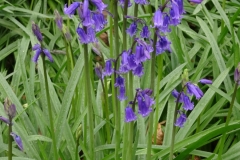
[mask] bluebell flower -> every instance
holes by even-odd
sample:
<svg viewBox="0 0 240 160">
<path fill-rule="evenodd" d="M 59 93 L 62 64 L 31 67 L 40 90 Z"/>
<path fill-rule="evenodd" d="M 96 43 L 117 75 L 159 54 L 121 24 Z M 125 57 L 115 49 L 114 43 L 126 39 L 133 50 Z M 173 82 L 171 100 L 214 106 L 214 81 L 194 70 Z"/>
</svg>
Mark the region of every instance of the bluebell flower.
<svg viewBox="0 0 240 160">
<path fill-rule="evenodd" d="M 125 91 L 125 86 L 120 86 L 119 89 L 119 95 L 117 96 L 120 101 L 126 100 L 127 98 L 125 94 L 126 94 Z"/>
<path fill-rule="evenodd" d="M 198 81 L 201 83 L 204 84 L 212 84 L 212 81 L 207 79 L 202 79 Z"/>
<path fill-rule="evenodd" d="M 95 72 L 99 79 L 103 79 L 104 77 L 103 73 L 102 72 L 102 66 L 98 64 L 100 63 L 97 63 L 95 68 Z"/>
<path fill-rule="evenodd" d="M 144 38 L 149 38 L 150 36 L 150 32 L 147 25 L 145 25 L 142 29 L 141 33 L 140 34 L 141 37 Z"/>
<path fill-rule="evenodd" d="M 193 96 L 197 97 L 195 98 L 199 100 L 203 95 L 203 93 L 200 89 L 200 88 L 193 84 L 189 82 L 186 83 L 187 88 L 187 92 L 191 95 L 195 95 Z"/>
<path fill-rule="evenodd" d="M 102 30 L 107 23 L 106 19 L 105 19 L 103 14 L 99 13 L 93 13 L 92 19 L 93 19 L 95 27 L 95 29 L 97 32 Z"/>
<path fill-rule="evenodd" d="M 95 34 L 95 30 L 91 27 L 88 27 L 87 29 L 88 43 L 94 43 L 98 41 L 96 38 Z"/>
<path fill-rule="evenodd" d="M 203 0 L 187 0 L 192 3 L 201 4 Z"/>
<path fill-rule="evenodd" d="M 143 74 L 143 69 L 144 69 L 142 64 L 140 62 L 134 70 L 133 69 L 133 74 L 139 77 L 141 77 Z"/>
<path fill-rule="evenodd" d="M 145 90 L 141 90 L 141 92 L 144 96 L 145 95 L 151 96 L 153 92 L 151 89 L 143 89 Z M 137 90 L 139 90 L 138 88 Z"/>
<path fill-rule="evenodd" d="M 137 98 L 139 108 L 138 109 L 138 113 L 142 115 L 144 117 L 148 116 L 152 111 L 152 108 L 151 107 L 147 105 L 146 101 L 144 100 L 142 95 L 138 95 Z"/>
<path fill-rule="evenodd" d="M 137 23 L 135 21 L 131 24 L 130 24 L 129 28 L 126 29 L 126 31 L 130 36 L 131 37 L 132 37 L 136 34 L 137 30 Z"/>
<path fill-rule="evenodd" d="M 0 121 L 1 121 L 7 124 L 8 125 L 10 125 L 10 120 L 9 119 L 2 116 L 0 116 Z"/>
<path fill-rule="evenodd" d="M 94 25 L 94 20 L 92 19 L 92 15 L 90 10 L 88 9 L 87 9 L 84 17 L 82 23 L 83 26 L 88 27 Z"/>
<path fill-rule="evenodd" d="M 43 50 L 39 44 L 35 44 L 32 49 L 36 52 L 33 58 L 32 59 L 33 62 L 37 63 L 38 59 L 42 52 L 43 53 L 44 53 L 51 62 L 53 62 L 53 59 L 50 52 L 48 51 L 50 50 L 44 49 Z"/>
<path fill-rule="evenodd" d="M 133 111 L 134 110 L 130 107 L 128 105 L 125 109 L 125 122 L 131 122 L 136 120 L 137 118 L 137 117 Z"/>
<path fill-rule="evenodd" d="M 167 15 L 165 15 L 163 20 L 163 24 L 161 28 L 159 29 L 164 33 L 172 31 L 171 30 L 169 27 L 170 21 L 170 17 Z"/>
<path fill-rule="evenodd" d="M 134 70 L 137 66 L 135 58 L 135 55 L 133 54 L 129 54 L 127 59 L 128 61 L 128 67 L 130 70 Z"/>
<path fill-rule="evenodd" d="M 171 24 L 175 26 L 179 24 L 180 22 L 181 16 L 179 12 L 179 8 L 178 4 L 174 1 L 172 1 L 172 5 L 170 10 Z"/>
<path fill-rule="evenodd" d="M 68 15 L 71 19 L 72 16 L 72 14 L 73 16 L 76 10 L 80 5 L 82 3 L 78 2 L 73 2 L 68 8 L 66 3 L 64 7 L 64 14 Z"/>
<path fill-rule="evenodd" d="M 169 42 L 167 38 L 163 36 L 164 37 L 160 37 L 159 41 L 157 41 L 156 48 L 156 54 L 158 55 L 164 52 L 164 51 L 168 51 L 171 52 L 171 50 L 170 46 L 171 42 L 170 41 Z"/>
<path fill-rule="evenodd" d="M 79 9 L 80 13 L 82 12 L 82 15 L 79 17 L 82 19 L 87 16 L 88 13 L 87 13 L 89 10 L 89 0 L 84 0 L 82 7 L 82 9 Z"/>
<path fill-rule="evenodd" d="M 43 38 L 41 32 L 40 31 L 40 27 L 39 29 L 38 25 L 33 22 L 32 23 L 32 30 L 34 34 L 37 38 L 39 42 L 42 42 Z"/>
<path fill-rule="evenodd" d="M 146 58 L 144 51 L 144 47 L 141 45 L 137 45 L 135 49 L 135 62 L 138 64 L 147 60 L 147 56 Z"/>
<path fill-rule="evenodd" d="M 58 11 L 56 10 L 54 11 L 55 15 L 55 21 L 57 25 L 57 27 L 61 30 L 62 30 L 63 24 L 63 20 Z"/>
<path fill-rule="evenodd" d="M 238 65 L 235 70 L 234 73 L 234 81 L 239 84 L 237 85 L 240 85 L 240 63 L 238 63 Z"/>
<path fill-rule="evenodd" d="M 182 127 L 183 127 L 183 126 L 187 119 L 187 117 L 184 113 L 180 112 L 179 111 L 180 116 L 179 117 L 176 121 L 175 126 Z"/>
<path fill-rule="evenodd" d="M 163 14 L 161 10 L 160 9 L 156 10 L 156 11 L 153 18 L 154 27 L 161 28 L 163 25 Z"/>
<path fill-rule="evenodd" d="M 178 90 L 174 89 L 172 92 L 172 94 L 176 99 L 176 101 L 180 93 L 176 91 Z M 183 99 L 185 95 L 182 91 L 178 101 L 179 103 L 183 103 Z"/>
<path fill-rule="evenodd" d="M 138 38 L 134 39 L 138 42 L 138 44 L 144 47 L 144 54 L 146 58 L 147 59 L 151 59 L 151 57 L 150 53 L 154 51 L 153 50 L 152 44 L 147 44 L 145 41 Z M 135 59 L 137 59 L 136 57 Z"/>
<path fill-rule="evenodd" d="M 118 1 L 121 7 L 124 7 L 124 0 L 120 0 Z M 131 7 L 132 5 L 131 1 L 129 0 L 128 1 L 128 7 Z"/>
<path fill-rule="evenodd" d="M 52 58 L 51 54 L 48 49 L 43 49 L 43 53 L 44 53 L 46 57 L 47 55 L 47 58 L 51 61 L 49 62 L 53 62 L 53 58 Z"/>
<path fill-rule="evenodd" d="M 183 0 L 176 0 L 176 1 L 178 5 L 179 13 L 181 16 L 184 12 L 185 13 L 183 4 Z"/>
<path fill-rule="evenodd" d="M 193 110 L 194 106 L 194 104 L 192 103 L 187 95 L 184 95 L 183 100 L 183 109 L 187 111 L 189 110 Z"/>
<path fill-rule="evenodd" d="M 131 48 L 129 51 L 123 51 L 122 55 L 121 56 L 121 63 L 119 68 L 119 72 L 122 73 L 127 73 L 129 70 L 128 64 L 128 60 L 129 52 L 131 52 Z"/>
<path fill-rule="evenodd" d="M 114 85 L 116 87 L 124 86 L 124 82 L 125 82 L 124 78 L 122 76 L 118 75 L 118 78 L 117 76 L 116 81 Z"/>
<path fill-rule="evenodd" d="M 97 8 L 100 13 L 102 13 L 102 11 L 108 6 L 106 5 L 101 1 L 103 0 L 91 0 L 91 1 Z"/>
<path fill-rule="evenodd" d="M 12 132 L 10 134 L 13 138 L 20 150 L 23 151 L 23 146 L 22 141 L 20 137 L 21 136 L 19 136 L 16 134 Z"/>
<path fill-rule="evenodd" d="M 88 36 L 85 32 L 84 29 L 80 28 L 79 26 L 76 31 L 78 33 L 80 42 L 83 44 L 85 44 L 89 43 Z"/>
<path fill-rule="evenodd" d="M 150 3 L 146 0 L 134 0 L 136 4 L 145 5 Z"/>
<path fill-rule="evenodd" d="M 112 59 L 108 59 L 110 60 L 107 60 L 105 64 L 105 68 L 103 73 L 105 76 L 109 76 L 113 74 L 114 72 L 113 68 L 112 67 Z"/>
</svg>

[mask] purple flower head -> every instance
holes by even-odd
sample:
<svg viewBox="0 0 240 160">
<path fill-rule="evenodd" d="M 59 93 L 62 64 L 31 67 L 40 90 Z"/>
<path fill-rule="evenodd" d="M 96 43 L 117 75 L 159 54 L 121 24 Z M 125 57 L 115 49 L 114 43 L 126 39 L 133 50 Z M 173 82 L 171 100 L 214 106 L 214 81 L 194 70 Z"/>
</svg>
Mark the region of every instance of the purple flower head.
<svg viewBox="0 0 240 160">
<path fill-rule="evenodd" d="M 102 30 L 104 27 L 106 23 L 107 25 L 107 21 L 105 19 L 103 14 L 99 13 L 93 13 L 92 19 L 93 19 L 95 27 L 95 31 L 97 31 L 97 32 Z"/>
<path fill-rule="evenodd" d="M 33 22 L 32 23 L 32 30 L 34 34 L 37 38 L 39 42 L 42 42 L 43 38 L 41 32 L 40 31 L 40 27 L 39 29 L 38 25 Z"/>
<path fill-rule="evenodd" d="M 152 108 L 151 107 L 147 105 L 146 101 L 144 100 L 142 95 L 138 95 L 137 97 L 139 109 L 138 108 L 138 113 L 142 115 L 144 117 L 148 116 L 152 111 Z"/>
<path fill-rule="evenodd" d="M 85 44 L 89 43 L 88 38 L 88 36 L 82 28 L 78 27 L 76 31 L 78 33 L 80 42 L 83 44 Z"/>
<path fill-rule="evenodd" d="M 40 44 L 36 44 L 32 47 L 32 51 L 33 49 L 34 51 L 40 49 L 41 49 L 41 45 Z"/>
<path fill-rule="evenodd" d="M 144 47 L 141 45 L 137 45 L 135 51 L 135 62 L 138 64 L 147 60 L 147 58 L 144 53 Z"/>
<path fill-rule="evenodd" d="M 163 20 L 163 24 L 161 28 L 159 29 L 164 33 L 166 33 L 171 31 L 171 29 L 169 27 L 170 21 L 170 17 L 167 15 L 165 15 Z"/>
<path fill-rule="evenodd" d="M 61 30 L 62 30 L 63 24 L 63 20 L 58 11 L 56 10 L 54 11 L 55 15 L 55 21 L 57 25 L 57 27 Z"/>
<path fill-rule="evenodd" d="M 141 77 L 143 74 L 143 67 L 141 63 L 140 62 L 134 70 L 133 69 L 133 74 L 136 76 Z"/>
<path fill-rule="evenodd" d="M 94 20 L 92 19 L 92 15 L 90 10 L 88 9 L 87 8 L 85 15 L 83 19 L 84 19 L 82 23 L 82 25 L 88 27 L 93 25 L 94 24 Z"/>
<path fill-rule="evenodd" d="M 32 59 L 33 62 L 37 63 L 39 57 L 42 52 L 42 50 L 40 44 L 35 44 L 32 49 L 35 51 L 35 54 Z"/>
<path fill-rule="evenodd" d="M 43 50 L 43 54 L 44 53 L 46 57 L 47 55 L 47 58 L 51 61 L 49 62 L 53 62 L 53 59 L 50 52 L 48 51 L 50 50 L 44 49 Z"/>
<path fill-rule="evenodd" d="M 203 92 L 199 89 L 200 88 L 195 85 L 189 82 L 187 83 L 186 84 L 187 88 L 187 92 L 191 95 L 194 95 L 196 98 L 197 99 L 199 100 L 203 95 Z"/>
<path fill-rule="evenodd" d="M 104 76 L 108 76 L 112 75 L 114 71 L 112 67 L 112 61 L 114 60 L 110 59 L 106 61 L 105 66 L 104 73 L 103 71 Z"/>
<path fill-rule="evenodd" d="M 183 98 L 183 109 L 187 111 L 189 110 L 193 110 L 194 106 L 194 104 L 192 103 L 187 95 L 184 95 Z"/>
<path fill-rule="evenodd" d="M 154 27 L 161 28 L 163 25 L 163 14 L 161 10 L 159 8 L 155 13 L 153 19 Z"/>
<path fill-rule="evenodd" d="M 10 102 L 10 101 L 7 97 L 4 102 L 4 109 L 10 120 L 14 118 L 16 114 L 16 106 Z"/>
<path fill-rule="evenodd" d="M 180 22 L 181 16 L 179 12 L 179 8 L 178 4 L 174 1 L 172 1 L 172 6 L 170 10 L 171 24 L 175 26 L 179 24 Z"/>
<path fill-rule="evenodd" d="M 172 94 L 176 99 L 176 101 L 180 93 L 176 91 L 178 90 L 174 89 L 172 92 Z M 181 94 L 179 98 L 179 101 L 177 102 L 182 103 L 184 102 L 183 99 L 185 95 L 182 91 Z"/>
<path fill-rule="evenodd" d="M 125 94 L 125 86 L 120 86 L 119 89 L 119 95 L 117 96 L 120 101 L 126 100 L 127 98 Z"/>
<path fill-rule="evenodd" d="M 179 111 L 178 113 L 181 115 L 179 117 L 176 121 L 175 126 L 182 127 L 183 127 L 183 126 L 187 119 L 187 116 L 183 113 Z"/>
<path fill-rule="evenodd" d="M 239 84 L 237 85 L 240 85 L 240 63 L 238 63 L 238 65 L 234 72 L 234 81 Z"/>
<path fill-rule="evenodd" d="M 131 37 L 132 37 L 136 34 L 137 30 L 137 23 L 135 21 L 131 24 L 130 24 L 129 28 L 126 29 L 126 31 L 130 36 Z"/>
<path fill-rule="evenodd" d="M 137 117 L 133 111 L 134 110 L 130 107 L 128 105 L 125 109 L 125 122 L 131 122 L 136 120 L 137 118 Z"/>
<path fill-rule="evenodd" d="M 96 38 L 95 34 L 95 30 L 91 27 L 88 27 L 87 29 L 88 43 L 94 43 L 98 41 Z"/>
<path fill-rule="evenodd" d="M 176 0 L 177 3 L 179 7 L 179 13 L 181 16 L 184 12 L 185 13 L 183 5 L 183 0 Z"/>
<path fill-rule="evenodd" d="M 137 41 L 139 45 L 144 47 L 144 54 L 146 59 L 151 59 L 151 55 L 150 54 L 153 50 L 152 44 L 148 44 L 144 41 L 138 38 L 134 39 Z M 137 51 L 136 52 L 137 54 Z"/>
<path fill-rule="evenodd" d="M 91 1 L 97 8 L 100 13 L 102 13 L 102 11 L 108 6 L 106 5 L 101 1 L 103 0 L 91 0 Z"/>
<path fill-rule="evenodd" d="M 118 1 L 121 7 L 124 7 L 124 0 L 120 0 Z M 132 5 L 131 1 L 129 0 L 128 1 L 128 7 L 131 7 Z"/>
<path fill-rule="evenodd" d="M 84 0 L 82 7 L 82 13 L 81 17 L 80 15 L 81 19 L 87 16 L 88 13 L 86 13 L 90 10 L 88 9 L 89 5 L 89 1 L 88 0 Z M 80 11 L 80 13 L 81 13 L 81 12 Z"/>
<path fill-rule="evenodd" d="M 8 119 L 4 117 L 0 116 L 0 121 L 1 121 L 7 124 L 8 125 L 10 125 L 10 123 L 9 119 Z"/>
<path fill-rule="evenodd" d="M 104 77 L 102 71 L 102 67 L 103 66 L 99 65 L 99 63 L 97 63 L 95 68 L 95 72 L 99 79 L 103 79 Z"/>
<path fill-rule="evenodd" d="M 207 79 L 202 79 L 198 81 L 201 83 L 204 84 L 212 84 L 212 81 Z"/>
<path fill-rule="evenodd" d="M 127 59 L 128 61 L 128 66 L 130 70 L 134 70 L 137 66 L 135 58 L 135 55 L 133 54 L 129 54 Z"/>
<path fill-rule="evenodd" d="M 189 2 L 197 4 L 202 4 L 200 3 L 204 0 L 189 0 Z"/>
<path fill-rule="evenodd" d="M 142 28 L 142 32 L 140 34 L 142 38 L 149 38 L 150 37 L 150 33 L 147 25 L 146 25 Z"/>
<path fill-rule="evenodd" d="M 82 3 L 78 2 L 73 2 L 68 8 L 66 3 L 64 7 L 64 14 L 68 15 L 71 19 L 72 15 L 74 15 L 75 11 L 80 5 Z"/>
<path fill-rule="evenodd" d="M 157 55 L 161 54 L 162 53 L 167 50 L 167 51 L 171 52 L 171 50 L 170 46 L 171 42 L 169 41 L 168 40 L 166 37 L 162 37 L 158 40 L 160 41 L 157 41 L 156 47 L 156 51 Z"/>
<path fill-rule="evenodd" d="M 146 0 L 134 0 L 136 4 L 145 5 L 150 3 Z"/>
<path fill-rule="evenodd" d="M 131 48 L 129 51 L 123 51 L 122 55 L 121 56 L 121 63 L 119 68 L 119 72 L 122 73 L 127 73 L 129 70 L 128 64 L 128 60 L 129 52 L 131 52 Z"/>
<path fill-rule="evenodd" d="M 13 138 L 20 150 L 23 151 L 23 146 L 21 138 L 16 134 L 12 132 L 10 134 Z"/>
<path fill-rule="evenodd" d="M 116 81 L 114 85 L 115 87 L 119 87 L 124 86 L 124 82 L 125 82 L 124 78 L 119 75 L 118 76 L 116 79 Z"/>
</svg>

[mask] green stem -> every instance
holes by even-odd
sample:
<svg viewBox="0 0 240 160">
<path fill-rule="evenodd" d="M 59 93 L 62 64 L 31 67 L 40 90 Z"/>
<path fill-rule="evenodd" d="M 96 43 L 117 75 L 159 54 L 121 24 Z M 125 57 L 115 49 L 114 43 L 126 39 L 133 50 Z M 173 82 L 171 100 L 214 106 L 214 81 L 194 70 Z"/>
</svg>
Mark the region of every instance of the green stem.
<svg viewBox="0 0 240 160">
<path fill-rule="evenodd" d="M 157 29 L 155 29 L 154 32 L 153 47 L 154 51 L 152 52 L 151 63 L 151 81 L 150 88 L 152 91 L 154 95 L 155 78 L 155 68 L 156 54 L 156 50 L 157 36 L 156 31 L 157 33 Z M 152 141 L 153 125 L 152 126 L 153 122 L 153 112 L 151 112 L 149 118 L 149 125 L 148 123 L 149 127 L 148 135 L 147 150 L 147 160 L 150 160 L 151 158 Z"/>
<path fill-rule="evenodd" d="M 79 158 L 78 148 L 79 144 L 79 138 L 77 138 L 75 152 L 75 160 L 78 160 Z"/>
<path fill-rule="evenodd" d="M 55 159 L 58 160 L 58 156 L 57 149 L 56 140 L 54 130 L 54 125 L 52 111 L 50 99 L 49 87 L 48 85 L 47 74 L 46 67 L 45 56 L 46 55 L 42 54 L 43 67 L 44 77 L 46 90 L 46 94 L 48 109 L 49 118 L 50 122 L 50 127 L 52 139 L 53 142 L 54 156 Z"/>
<path fill-rule="evenodd" d="M 84 49 L 84 62 L 85 74 L 86 80 L 85 78 L 86 88 L 87 88 L 86 91 L 87 91 L 86 96 L 87 100 L 88 114 L 87 113 L 89 124 L 89 152 L 90 152 L 89 154 L 91 158 L 91 159 L 95 159 L 94 152 L 94 136 L 93 131 L 94 131 L 93 114 L 92 102 L 91 91 L 90 77 L 89 66 L 88 49 L 88 45 L 86 44 L 85 43 L 83 47 Z"/>
<path fill-rule="evenodd" d="M 8 137 L 9 135 L 8 140 L 8 160 L 12 160 L 12 136 L 10 135 L 12 131 L 12 120 L 13 119 L 9 118 L 10 123 L 9 126 L 9 132 Z"/>
<path fill-rule="evenodd" d="M 238 82 L 236 82 L 235 85 L 234 91 L 230 105 L 228 112 L 227 118 L 226 121 L 225 126 L 226 128 L 229 124 L 231 118 L 233 107 L 237 92 L 238 86 Z M 221 146 L 220 144 L 220 149 L 218 155 L 218 159 L 220 160 L 223 158 L 221 157 L 223 152 L 224 144 L 226 137 L 226 132 L 225 132 L 220 140 Z"/>
</svg>

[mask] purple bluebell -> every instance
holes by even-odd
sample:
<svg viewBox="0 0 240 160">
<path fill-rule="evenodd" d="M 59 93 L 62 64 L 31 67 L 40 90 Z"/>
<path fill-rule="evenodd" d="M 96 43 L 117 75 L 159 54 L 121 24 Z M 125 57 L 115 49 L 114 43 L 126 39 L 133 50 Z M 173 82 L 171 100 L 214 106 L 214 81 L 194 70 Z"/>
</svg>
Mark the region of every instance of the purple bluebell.
<svg viewBox="0 0 240 160">
<path fill-rule="evenodd" d="M 179 111 L 180 116 L 179 117 L 176 121 L 175 126 L 182 127 L 183 127 L 183 126 L 187 119 L 187 117 L 184 113 L 180 112 Z"/>
<path fill-rule="evenodd" d="M 167 15 L 165 15 L 163 20 L 163 24 L 161 28 L 159 29 L 164 33 L 166 33 L 171 31 L 171 29 L 169 27 L 170 21 L 170 17 Z"/>
<path fill-rule="evenodd" d="M 128 67 L 130 70 L 134 70 L 137 66 L 135 58 L 135 55 L 133 54 L 129 54 L 127 59 L 128 61 Z"/>
<path fill-rule="evenodd" d="M 131 52 L 131 49 L 127 51 L 123 51 L 122 55 L 121 56 L 121 63 L 119 68 L 119 72 L 122 73 L 127 73 L 129 70 L 128 64 L 128 60 L 129 52 Z"/>
<path fill-rule="evenodd" d="M 14 118 L 16 114 L 16 106 L 10 102 L 10 101 L 7 97 L 4 102 L 4 109 L 10 120 Z"/>
<path fill-rule="evenodd" d="M 125 122 L 131 122 L 136 120 L 137 118 L 137 117 L 133 111 L 134 110 L 130 107 L 128 105 L 125 109 Z"/>
<path fill-rule="evenodd" d="M 137 30 L 137 24 L 134 20 L 134 22 L 130 24 L 129 28 L 126 29 L 126 31 L 130 36 L 131 37 L 132 37 L 136 34 Z"/>
<path fill-rule="evenodd" d="M 235 70 L 234 73 L 234 81 L 239 84 L 237 85 L 240 85 L 240 63 L 238 63 L 238 65 Z"/>
<path fill-rule="evenodd" d="M 116 87 L 124 86 L 125 79 L 121 76 L 119 74 L 118 77 L 117 76 L 116 81 L 114 85 Z"/>
<path fill-rule="evenodd" d="M 150 36 L 150 32 L 147 25 L 145 25 L 142 29 L 141 33 L 140 34 L 141 37 L 144 38 L 149 38 Z"/>
<path fill-rule="evenodd" d="M 1 121 L 7 124 L 8 125 L 10 125 L 10 123 L 9 119 L 4 117 L 0 116 L 0 121 Z"/>
<path fill-rule="evenodd" d="M 193 84 L 189 82 L 186 83 L 187 89 L 187 93 L 191 95 L 194 95 L 196 98 L 197 99 L 199 100 L 203 95 L 203 93 L 200 89 L 200 88 Z"/>
<path fill-rule="evenodd" d="M 212 84 L 212 81 L 207 79 L 202 79 L 198 81 L 201 83 L 204 84 Z"/>
<path fill-rule="evenodd" d="M 156 54 L 158 55 L 164 52 L 164 51 L 168 51 L 171 52 L 171 50 L 170 46 L 171 42 L 170 41 L 169 42 L 167 38 L 163 36 L 164 37 L 159 37 L 161 38 L 157 41 L 156 48 Z"/>
<path fill-rule="evenodd" d="M 113 68 L 112 67 L 112 61 L 114 60 L 110 59 L 108 60 L 107 60 L 105 64 L 105 68 L 103 73 L 105 76 L 109 76 L 113 74 L 114 72 Z"/>
<path fill-rule="evenodd" d="M 55 15 L 55 21 L 57 25 L 57 27 L 61 30 L 62 30 L 63 24 L 63 20 L 58 11 L 56 10 L 54 11 Z"/>
<path fill-rule="evenodd" d="M 172 92 L 172 94 L 176 99 L 176 101 L 180 93 L 176 91 L 178 90 L 174 89 Z M 179 103 L 183 103 L 183 99 L 185 95 L 182 91 L 178 101 Z"/>
<path fill-rule="evenodd" d="M 183 0 L 176 0 L 177 4 L 178 4 L 179 14 L 181 15 L 185 13 L 183 4 Z"/>
<path fill-rule="evenodd" d="M 189 110 L 193 110 L 194 106 L 194 104 L 192 103 L 187 95 L 184 95 L 183 98 L 183 109 L 187 111 Z"/>
<path fill-rule="evenodd" d="M 79 26 L 76 31 L 78 33 L 80 42 L 83 44 L 85 44 L 89 43 L 88 36 L 85 32 L 84 29 L 80 28 Z"/>
<path fill-rule="evenodd" d="M 120 86 L 119 89 L 119 95 L 117 96 L 120 101 L 126 100 L 127 98 L 125 94 L 126 94 L 125 90 L 125 86 Z"/>
<path fill-rule="evenodd" d="M 203 0 L 187 0 L 192 3 L 201 4 Z"/>
<path fill-rule="evenodd" d="M 133 69 L 133 74 L 136 76 L 141 77 L 143 74 L 143 69 L 144 69 L 142 64 L 140 62 L 134 70 Z"/>
<path fill-rule="evenodd" d="M 94 43 L 98 41 L 95 34 L 95 30 L 91 27 L 88 27 L 87 29 L 88 43 Z"/>
<path fill-rule="evenodd" d="M 151 41 L 150 44 L 148 44 L 143 40 L 138 38 L 134 39 L 138 42 L 138 44 L 144 47 L 144 54 L 146 58 L 147 59 L 151 59 L 151 57 L 150 53 L 153 52 L 153 49 Z"/>
<path fill-rule="evenodd" d="M 22 141 L 20 137 L 21 136 L 19 136 L 16 134 L 12 132 L 10 134 L 13 138 L 20 150 L 23 151 L 23 146 Z"/>
<path fill-rule="evenodd" d="M 79 8 L 80 13 L 81 13 L 83 14 L 79 17 L 82 19 L 87 16 L 88 13 L 87 13 L 89 10 L 89 0 L 84 0 L 82 7 L 82 9 Z"/>
<path fill-rule="evenodd" d="M 35 44 L 32 49 L 35 50 L 35 54 L 32 59 L 33 62 L 37 63 L 39 57 L 42 52 L 41 46 L 39 44 Z"/>
<path fill-rule="evenodd" d="M 163 25 L 163 14 L 161 10 L 160 9 L 156 10 L 156 11 L 153 18 L 154 27 L 161 28 Z"/>
<path fill-rule="evenodd" d="M 99 79 L 103 79 L 104 77 L 103 73 L 102 72 L 102 67 L 98 62 L 95 67 L 95 72 Z"/>
<path fill-rule="evenodd" d="M 78 2 L 74 2 L 69 6 L 67 8 L 67 4 L 65 4 L 64 9 L 64 14 L 68 15 L 71 19 L 72 16 L 72 14 L 73 16 L 76 10 L 80 5 L 82 3 Z"/>
<path fill-rule="evenodd" d="M 134 0 L 134 1 L 136 4 L 145 5 L 150 3 L 146 0 Z"/>
<path fill-rule="evenodd" d="M 103 0 L 91 0 L 91 1 L 97 8 L 100 13 L 102 13 L 102 11 L 108 6 L 101 1 Z"/>
<path fill-rule="evenodd" d="M 43 49 L 43 53 L 44 53 L 46 57 L 47 55 L 47 58 L 51 61 L 49 62 L 53 62 L 53 58 L 52 58 L 51 54 L 48 49 Z"/>
<path fill-rule="evenodd" d="M 83 26 L 88 27 L 94 25 L 94 20 L 92 19 L 92 15 L 90 10 L 88 9 L 87 9 L 84 17 L 82 23 Z"/>
<path fill-rule="evenodd" d="M 138 64 L 147 60 L 147 56 L 146 58 L 144 51 L 144 47 L 141 45 L 137 45 L 135 51 L 135 62 Z"/>
<path fill-rule="evenodd" d="M 93 13 L 92 19 L 93 19 L 95 27 L 95 29 L 97 32 L 102 30 L 107 23 L 106 19 L 105 19 L 103 14 L 96 12 L 97 13 Z"/>
<path fill-rule="evenodd" d="M 43 38 L 41 32 L 40 31 L 40 27 L 39 29 L 38 25 L 33 22 L 32 23 L 32 30 L 34 34 L 37 38 L 39 42 L 42 42 Z"/>
<path fill-rule="evenodd" d="M 140 92 L 144 95 L 146 95 L 151 96 L 153 92 L 151 89 L 145 89 Z"/>
<path fill-rule="evenodd" d="M 151 107 L 147 105 L 146 101 L 144 100 L 142 94 L 141 96 L 141 92 L 140 95 L 137 96 L 138 106 L 139 106 L 138 111 L 138 113 L 142 115 L 144 117 L 148 116 L 152 111 L 152 108 Z"/>
<path fill-rule="evenodd" d="M 179 7 L 177 3 L 178 2 L 172 1 L 172 5 L 170 10 L 171 24 L 175 26 L 179 24 L 180 22 L 181 16 L 179 12 Z"/>
<path fill-rule="evenodd" d="M 119 3 L 121 7 L 124 7 L 124 0 L 118 0 Z M 131 7 L 132 5 L 131 1 L 129 0 L 128 1 L 128 7 Z"/>
<path fill-rule="evenodd" d="M 149 107 L 150 107 L 155 104 L 155 103 L 154 99 L 149 96 L 151 95 L 148 95 L 148 93 L 141 92 L 144 93 L 144 97 L 146 105 Z"/>
</svg>

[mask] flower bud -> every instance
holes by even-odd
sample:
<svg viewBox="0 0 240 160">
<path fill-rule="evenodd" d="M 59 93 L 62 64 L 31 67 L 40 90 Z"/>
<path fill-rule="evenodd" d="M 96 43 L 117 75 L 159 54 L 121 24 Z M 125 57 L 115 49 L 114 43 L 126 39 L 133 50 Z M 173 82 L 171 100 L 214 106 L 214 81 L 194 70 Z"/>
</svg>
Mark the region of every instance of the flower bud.
<svg viewBox="0 0 240 160">
<path fill-rule="evenodd" d="M 4 104 L 4 109 L 6 113 L 9 117 L 9 119 L 13 119 L 15 117 L 16 113 L 16 108 L 14 104 L 12 104 L 8 98 L 6 98 Z"/>
<path fill-rule="evenodd" d="M 234 81 L 240 85 L 240 62 L 235 70 L 234 75 Z"/>
</svg>

